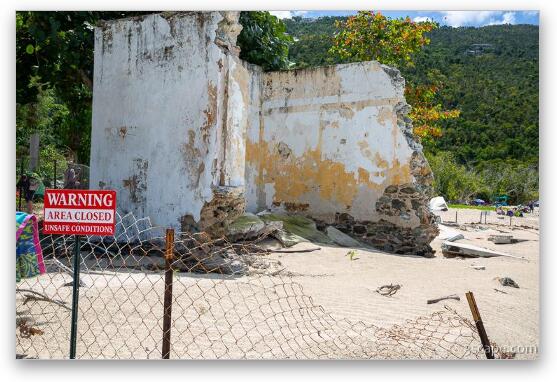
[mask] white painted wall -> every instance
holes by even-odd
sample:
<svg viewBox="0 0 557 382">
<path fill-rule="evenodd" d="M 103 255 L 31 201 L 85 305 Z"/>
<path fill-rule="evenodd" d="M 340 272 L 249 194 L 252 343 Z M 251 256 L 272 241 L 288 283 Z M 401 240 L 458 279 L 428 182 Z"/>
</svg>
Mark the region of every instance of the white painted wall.
<svg viewBox="0 0 557 382">
<path fill-rule="evenodd" d="M 180 217 L 190 214 L 197 222 L 202 205 L 212 198 L 212 186 L 219 184 L 222 166 L 222 131 L 225 87 L 226 55 L 213 41 L 221 16 L 220 12 L 192 13 L 183 15 L 152 15 L 142 18 L 115 21 L 95 29 L 95 60 L 91 165 L 91 188 L 104 188 L 117 190 L 118 208 L 121 213 L 132 212 L 138 217 L 150 217 L 154 225 L 180 227 Z M 229 180 L 235 185 L 242 185 L 238 179 L 243 173 L 234 173 Z"/>
<path fill-rule="evenodd" d="M 412 151 L 397 124 L 397 115 L 393 107 L 404 100 L 404 84 L 398 83 L 376 61 L 292 71 L 265 73 L 263 77 L 262 124 L 250 124 L 247 135 L 249 148 L 246 166 L 247 208 L 253 212 L 267 208 L 280 209 L 293 204 L 301 205 L 300 210 L 325 220 L 332 220 L 336 212 L 348 212 L 357 219 L 374 221 L 376 200 L 382 195 L 385 188 L 393 182 L 404 183 L 413 181 L 408 167 Z M 286 145 L 291 153 L 286 159 L 277 154 L 279 145 Z"/>
</svg>

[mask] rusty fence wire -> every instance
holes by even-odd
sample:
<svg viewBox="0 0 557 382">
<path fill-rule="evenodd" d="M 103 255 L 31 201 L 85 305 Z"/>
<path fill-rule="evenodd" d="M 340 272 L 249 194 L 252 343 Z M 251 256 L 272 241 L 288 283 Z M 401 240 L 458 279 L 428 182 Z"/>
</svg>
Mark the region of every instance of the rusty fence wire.
<svg viewBox="0 0 557 382">
<path fill-rule="evenodd" d="M 471 322 L 447 307 L 442 311 L 387 328 L 334 316 L 315 303 L 292 278 L 281 274 L 279 261 L 268 259 L 267 251 L 258 245 L 258 239 L 250 242 L 231 243 L 224 239 L 213 240 L 207 234 L 179 232 L 174 235 L 172 257 L 168 262 L 173 275 L 169 359 L 468 359 L 485 358 L 476 329 Z M 138 219 L 129 214 L 117 217 L 117 235 L 109 240 L 96 236 L 84 236 L 81 241 L 81 268 L 78 318 L 77 359 L 162 359 L 165 282 L 165 233 L 161 228 L 152 227 L 148 219 Z M 70 338 L 72 290 L 72 262 L 74 239 L 70 236 L 44 236 L 41 241 L 47 273 L 32 279 L 24 279 L 16 285 L 16 353 L 19 358 L 68 359 Z"/>
</svg>

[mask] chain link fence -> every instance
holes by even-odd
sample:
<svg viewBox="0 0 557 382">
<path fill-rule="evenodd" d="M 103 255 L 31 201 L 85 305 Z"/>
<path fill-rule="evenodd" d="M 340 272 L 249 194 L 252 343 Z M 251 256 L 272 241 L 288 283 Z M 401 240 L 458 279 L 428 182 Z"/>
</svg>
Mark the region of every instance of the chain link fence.
<svg viewBox="0 0 557 382">
<path fill-rule="evenodd" d="M 165 259 L 167 248 L 165 231 L 150 225 L 149 220 L 117 215 L 116 237 L 110 239 L 93 236 L 83 237 L 80 245 L 81 267 L 76 359 L 159 359 L 163 357 L 163 341 L 165 313 L 165 269 L 173 274 L 171 312 L 167 317 L 169 324 L 169 358 L 176 359 L 468 359 L 485 358 L 475 325 L 446 306 L 442 311 L 387 328 L 335 316 L 314 302 L 292 278 L 280 274 L 280 262 L 269 259 L 267 250 L 258 245 L 260 238 L 249 242 L 231 243 L 222 238 L 214 240 L 204 233 L 176 233 L 173 243 L 172 258 Z M 47 273 L 32 279 L 24 279 L 16 285 L 16 352 L 18 357 L 57 359 L 68 357 L 70 338 L 74 241 L 72 236 L 43 236 L 41 241 Z"/>
</svg>

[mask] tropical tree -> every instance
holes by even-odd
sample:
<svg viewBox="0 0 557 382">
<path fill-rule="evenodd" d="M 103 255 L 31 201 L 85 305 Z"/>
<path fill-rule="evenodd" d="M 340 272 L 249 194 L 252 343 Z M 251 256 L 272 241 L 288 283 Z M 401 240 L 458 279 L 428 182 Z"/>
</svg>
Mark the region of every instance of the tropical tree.
<svg viewBox="0 0 557 382">
<path fill-rule="evenodd" d="M 449 152 L 439 152 L 435 155 L 426 152 L 428 161 L 435 176 L 433 185 L 437 195 L 443 195 L 447 200 L 454 201 L 462 201 L 467 200 L 483 191 L 485 187 L 482 183 L 481 179 L 475 172 L 467 169 L 464 165 L 458 164 L 453 154 Z"/>
<path fill-rule="evenodd" d="M 55 91 L 57 102 L 67 107 L 67 117 L 64 123 L 57 127 L 56 134 L 80 161 L 84 163 L 88 162 L 91 121 L 92 88 L 94 39 L 93 32 L 94 27 L 100 20 L 126 17 L 148 12 L 93 12 L 89 11 L 61 12 L 24 11 L 16 13 L 16 103 L 21 106 L 39 103 L 40 92 L 50 88 Z"/>
<path fill-rule="evenodd" d="M 337 21 L 337 26 L 341 31 L 334 36 L 334 43 L 329 52 L 345 60 L 356 61 L 377 60 L 384 64 L 394 66 L 413 65 L 413 55 L 430 42 L 425 33 L 430 31 L 438 25 L 433 22 L 413 22 L 409 17 L 397 19 L 387 18 L 379 12 L 361 11 L 354 16 L 349 17 L 345 22 Z"/>
<path fill-rule="evenodd" d="M 436 69 L 432 69 L 427 74 L 426 84 L 415 84 L 406 86 L 405 91 L 405 96 L 408 103 L 413 106 L 409 116 L 413 122 L 413 126 L 414 134 L 420 137 L 424 141 L 431 143 L 433 139 L 441 137 L 442 133 L 442 122 L 448 120 L 460 117 L 460 110 L 456 109 L 444 110 L 442 106 L 439 102 L 439 95 L 447 79 Z"/>
<path fill-rule="evenodd" d="M 241 48 L 240 57 L 248 62 L 259 65 L 265 70 L 280 70 L 289 68 L 294 64 L 288 60 L 289 46 L 293 40 L 286 32 L 286 28 L 283 22 L 266 11 L 251 11 L 249 12 L 241 12 L 239 21 L 243 28 L 237 40 L 238 46 Z"/>
<path fill-rule="evenodd" d="M 329 53 L 345 61 L 359 61 L 376 60 L 384 64 L 399 67 L 413 67 L 415 55 L 430 41 L 425 34 L 436 28 L 437 24 L 431 21 L 417 22 L 412 21 L 409 17 L 396 19 L 388 18 L 379 12 L 365 11 L 360 11 L 357 15 L 349 17 L 344 21 L 337 21 L 336 25 L 341 31 L 334 36 L 333 46 L 329 49 Z M 459 116 L 459 110 L 443 110 L 442 105 L 437 102 L 437 94 L 442 84 L 437 80 L 430 79 L 426 84 L 415 84 L 407 83 L 406 94 L 413 109 L 409 116 L 415 124 L 414 134 L 423 139 L 431 139 L 441 135 L 441 121 Z"/>
</svg>

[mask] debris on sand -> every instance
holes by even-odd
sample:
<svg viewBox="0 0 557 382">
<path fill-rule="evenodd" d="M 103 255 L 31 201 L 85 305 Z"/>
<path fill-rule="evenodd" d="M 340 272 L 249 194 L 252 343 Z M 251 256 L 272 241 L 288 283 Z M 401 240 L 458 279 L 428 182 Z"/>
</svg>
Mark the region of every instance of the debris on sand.
<svg viewBox="0 0 557 382">
<path fill-rule="evenodd" d="M 397 284 L 392 284 L 392 283 L 388 285 L 384 285 L 376 289 L 376 292 L 384 296 L 389 297 L 393 296 L 395 294 L 401 289 L 401 285 Z"/>
<path fill-rule="evenodd" d="M 494 279 L 498 280 L 501 285 L 515 288 L 519 288 L 519 286 L 514 280 L 509 277 L 497 277 Z"/>
<path fill-rule="evenodd" d="M 512 243 L 513 237 L 512 235 L 503 235 L 499 234 L 497 235 L 490 235 L 488 239 L 490 241 L 491 241 L 496 244 L 508 244 Z"/>
<path fill-rule="evenodd" d="M 460 301 L 460 297 L 455 294 L 450 295 L 433 299 L 427 300 L 427 304 L 430 304 L 437 303 L 437 302 L 449 299 Z"/>
<path fill-rule="evenodd" d="M 441 224 L 437 225 L 439 226 L 440 233 L 438 237 L 443 240 L 446 241 L 453 242 L 459 240 L 464 239 L 464 235 L 446 225 L 447 224 Z"/>
<path fill-rule="evenodd" d="M 495 244 L 512 244 L 520 242 L 527 241 L 526 239 L 518 239 L 513 237 L 513 235 L 489 235 L 491 236 L 487 239 Z"/>
<path fill-rule="evenodd" d="M 446 257 L 464 256 L 465 257 L 495 257 L 499 256 L 510 257 L 514 258 L 521 259 L 521 258 L 504 253 L 473 245 L 464 243 L 460 243 L 444 241 L 441 246 L 443 255 Z"/>
</svg>

